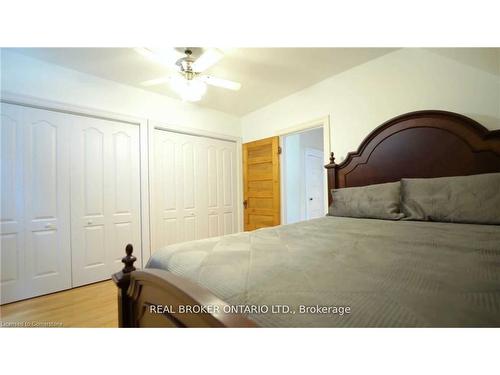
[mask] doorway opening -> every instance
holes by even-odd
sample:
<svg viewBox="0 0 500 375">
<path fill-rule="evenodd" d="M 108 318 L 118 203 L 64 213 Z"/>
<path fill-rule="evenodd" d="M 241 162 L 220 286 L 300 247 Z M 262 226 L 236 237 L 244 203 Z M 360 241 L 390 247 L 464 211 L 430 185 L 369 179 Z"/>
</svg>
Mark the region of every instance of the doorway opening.
<svg viewBox="0 0 500 375">
<path fill-rule="evenodd" d="M 324 139 L 324 127 L 318 127 L 288 134 L 282 136 L 282 144 L 283 152 L 282 156 L 283 206 L 283 222 L 287 224 L 324 216 L 326 212 L 326 195 L 324 161 L 325 150 Z"/>
</svg>

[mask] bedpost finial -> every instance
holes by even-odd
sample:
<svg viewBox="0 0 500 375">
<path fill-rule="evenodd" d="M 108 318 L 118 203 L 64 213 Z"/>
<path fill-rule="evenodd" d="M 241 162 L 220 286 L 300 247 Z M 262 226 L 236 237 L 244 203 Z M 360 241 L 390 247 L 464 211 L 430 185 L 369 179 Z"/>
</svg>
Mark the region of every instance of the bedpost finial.
<svg viewBox="0 0 500 375">
<path fill-rule="evenodd" d="M 129 273 L 137 269 L 133 266 L 134 262 L 138 259 L 136 257 L 132 255 L 133 251 L 133 247 L 132 244 L 127 244 L 125 251 L 126 251 L 126 256 L 122 258 L 122 263 L 126 264 L 125 265 L 122 271 L 124 273 Z"/>
<path fill-rule="evenodd" d="M 329 161 L 330 159 L 330 164 L 335 164 L 335 161 L 334 152 L 332 152 L 330 153 L 330 157 Z"/>
<path fill-rule="evenodd" d="M 130 256 L 132 254 L 133 250 L 133 245 L 131 244 L 127 244 L 126 247 L 125 252 L 126 250 L 126 254 Z"/>
</svg>

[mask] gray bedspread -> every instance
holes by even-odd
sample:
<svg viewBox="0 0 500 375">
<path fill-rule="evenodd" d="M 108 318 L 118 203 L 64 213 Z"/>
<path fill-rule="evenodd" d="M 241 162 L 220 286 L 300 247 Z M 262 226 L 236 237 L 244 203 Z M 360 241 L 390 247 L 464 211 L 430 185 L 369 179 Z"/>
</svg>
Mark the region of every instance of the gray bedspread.
<svg viewBox="0 0 500 375">
<path fill-rule="evenodd" d="M 233 305 L 260 306 L 260 310 L 247 315 L 258 324 L 268 327 L 500 327 L 500 226 L 427 222 L 395 221 L 333 217 L 327 217 L 298 223 L 220 237 L 171 245 L 155 252 L 146 267 L 165 269 L 190 279 L 209 289 L 220 298 Z M 277 304 L 290 307 L 289 313 L 271 313 Z"/>
</svg>

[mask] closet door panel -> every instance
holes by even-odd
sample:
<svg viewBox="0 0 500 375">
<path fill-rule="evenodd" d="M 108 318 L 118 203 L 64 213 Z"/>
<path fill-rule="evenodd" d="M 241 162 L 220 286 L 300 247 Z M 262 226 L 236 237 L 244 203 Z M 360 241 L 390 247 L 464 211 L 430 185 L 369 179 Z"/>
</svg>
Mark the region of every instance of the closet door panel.
<svg viewBox="0 0 500 375">
<path fill-rule="evenodd" d="M 35 121 L 31 123 L 29 140 L 31 144 L 30 154 L 32 183 L 31 182 L 32 210 L 32 215 L 34 220 L 42 219 L 51 220 L 56 220 L 57 214 L 57 197 L 58 163 L 57 159 L 58 149 L 57 145 L 58 131 L 58 125 L 52 122 L 50 123 L 44 119 Z"/>
<path fill-rule="evenodd" d="M 218 153 L 217 148 L 212 144 L 210 144 L 207 149 L 207 157 L 206 159 L 207 163 L 208 181 L 207 185 L 208 199 L 208 208 L 211 209 L 218 208 L 219 199 L 218 195 L 219 187 L 218 188 L 219 175 L 218 160 L 220 159 Z"/>
<path fill-rule="evenodd" d="M 177 202 L 176 200 L 177 196 L 176 192 L 177 188 L 176 179 L 177 174 L 176 171 L 176 144 L 171 140 L 166 138 L 159 144 L 159 151 L 160 155 L 159 159 L 160 167 L 160 179 L 163 205 L 162 205 L 165 212 L 175 212 L 177 209 Z"/>
<path fill-rule="evenodd" d="M 81 138 L 82 144 L 80 144 L 74 149 L 78 151 L 72 156 L 77 160 L 83 164 L 83 168 L 76 171 L 83 171 L 82 175 L 78 177 L 76 182 L 73 174 L 72 184 L 80 185 L 78 190 L 82 193 L 83 203 L 83 213 L 79 223 L 83 229 L 83 239 L 78 246 L 83 246 L 83 254 L 73 241 L 73 256 L 78 258 L 81 255 L 83 255 L 83 266 L 87 269 L 105 268 L 105 254 L 106 250 L 105 235 L 104 200 L 105 193 L 104 188 L 105 161 L 104 146 L 104 133 L 100 130 L 94 127 L 90 126 L 76 131 Z M 73 203 L 72 210 L 77 209 Z M 76 116 L 75 121 L 80 120 Z M 81 204 L 80 199 L 77 203 Z"/>
<path fill-rule="evenodd" d="M 111 134 L 112 145 L 109 172 L 111 191 L 109 196 L 114 196 L 113 204 L 110 208 L 110 227 L 112 227 L 111 240 L 107 261 L 110 274 L 118 271 L 123 268 L 121 260 L 124 255 L 124 248 L 129 243 L 134 244 L 134 250 L 138 259 L 140 258 L 141 250 L 140 225 L 140 173 L 139 126 L 116 123 Z"/>
<path fill-rule="evenodd" d="M 104 217 L 104 175 L 105 171 L 104 158 L 104 133 L 98 129 L 89 126 L 88 128 L 81 130 L 81 134 L 83 145 L 78 145 L 79 152 L 75 157 L 80 158 L 83 165 L 82 187 L 84 192 L 84 218 L 91 218 L 95 219 Z"/>
<path fill-rule="evenodd" d="M 49 123 L 45 119 L 33 121 L 28 129 L 30 149 L 28 151 L 30 174 L 31 180 L 29 184 L 28 204 L 30 208 L 29 225 L 31 233 L 31 246 L 33 265 L 32 276 L 36 278 L 55 274 L 58 270 L 58 252 L 52 251 L 58 248 L 57 243 L 57 224 L 58 214 L 57 210 L 58 180 L 57 140 L 58 126 L 53 122 Z M 60 170 L 61 174 L 65 172 Z"/>
<path fill-rule="evenodd" d="M 24 189 L 26 240 L 26 254 L 25 263 L 27 275 L 27 293 L 31 296 L 53 292 L 71 287 L 71 276 L 70 261 L 71 257 L 69 221 L 70 217 L 69 196 L 69 129 L 72 123 L 65 114 L 40 109 L 24 108 Z"/>
<path fill-rule="evenodd" d="M 209 213 L 210 217 L 217 215 L 218 229 L 216 235 L 213 231 L 209 236 L 219 236 L 234 233 L 237 227 L 235 223 L 236 217 L 234 213 L 236 196 L 236 163 L 235 165 L 236 155 L 235 150 L 236 148 L 235 143 L 218 140 L 210 140 L 212 146 L 216 151 L 216 170 L 212 170 L 208 177 L 209 181 L 209 185 L 214 183 L 217 187 L 217 199 L 212 201 L 216 204 L 209 204 Z"/>
<path fill-rule="evenodd" d="M 1 190 L 0 229 L 0 253 L 1 277 L 0 281 L 1 291 L 1 303 L 7 303 L 17 299 L 25 298 L 26 293 L 25 288 L 24 250 L 23 199 L 23 138 L 22 113 L 18 106 L 1 103 L 0 120 L 0 134 Z"/>
<path fill-rule="evenodd" d="M 220 153 L 213 141 L 211 139 L 207 149 L 207 156 L 206 160 L 207 166 L 207 174 L 206 178 L 207 182 L 208 226 L 208 237 L 220 236 L 221 232 L 221 223 L 219 210 L 220 200 L 219 194 L 220 190 L 220 185 L 219 181 L 220 177 Z"/>
<path fill-rule="evenodd" d="M 218 213 L 215 213 L 211 212 L 213 213 L 209 213 L 208 219 L 209 225 L 209 231 L 208 236 L 210 237 L 214 237 L 219 236 L 220 232 L 220 222 Z"/>
<path fill-rule="evenodd" d="M 8 230 L 3 229 L 2 232 L 7 232 L 1 234 L 1 274 L 2 296 L 2 302 L 4 302 L 4 294 L 10 294 L 7 289 L 7 288 L 11 287 L 11 284 L 22 283 L 20 276 L 21 271 L 20 268 L 20 258 L 21 258 L 19 242 L 20 242 L 19 234 L 12 229 Z M 9 232 L 15 232 L 13 233 L 7 233 Z M 21 286 L 20 290 L 22 290 Z"/>
<path fill-rule="evenodd" d="M 134 125 L 2 103 L 1 120 L 1 217 L 0 227 L 1 281 L 2 303 L 49 293 L 108 278 L 122 267 L 121 260 L 126 243 L 133 243 L 136 255 L 141 263 L 139 150 L 139 128 Z"/>
<path fill-rule="evenodd" d="M 155 129 L 153 134 L 154 140 L 154 166 L 152 178 L 152 205 L 153 225 L 152 229 L 153 251 L 169 244 L 217 236 L 227 233 L 233 233 L 236 228 L 234 211 L 236 195 L 235 143 Z"/>
<path fill-rule="evenodd" d="M 132 198 L 133 194 L 132 188 L 133 186 L 134 173 L 133 168 L 131 168 L 133 161 L 138 155 L 133 153 L 132 146 L 131 136 L 122 131 L 114 133 L 112 136 L 113 140 L 113 151 L 112 149 L 113 167 L 112 169 L 114 173 L 113 178 L 115 196 L 114 215 L 131 215 L 133 210 Z"/>
<path fill-rule="evenodd" d="M 111 274 L 121 269 L 121 260 L 127 243 L 133 243 L 136 256 L 140 259 L 140 215 L 139 206 L 140 202 L 139 177 L 139 138 L 137 126 L 104 120 L 79 116 L 75 116 L 75 124 L 72 136 L 72 195 L 71 199 L 72 215 L 72 269 L 74 286 L 82 285 L 110 278 Z"/>
<path fill-rule="evenodd" d="M 177 226 L 177 242 L 182 242 L 191 240 L 196 238 L 196 231 L 195 227 L 196 221 L 194 208 L 195 208 L 194 186 L 190 185 L 194 182 L 195 175 L 194 166 L 194 147 L 191 140 L 182 135 L 174 134 L 168 134 L 175 142 L 177 155 L 175 168 L 176 170 L 176 182 L 175 180 L 178 210 L 176 216 Z"/>
<path fill-rule="evenodd" d="M 34 264 L 33 277 L 35 279 L 50 276 L 57 275 L 59 268 L 57 254 L 52 250 L 58 248 L 57 239 L 57 230 L 37 230 L 32 232 L 32 241 L 31 241 L 34 258 L 33 266 Z"/>
<path fill-rule="evenodd" d="M 153 219 L 152 235 L 153 241 L 153 251 L 170 244 L 207 237 L 204 234 L 207 230 L 203 220 L 203 216 L 200 211 L 201 200 L 198 186 L 206 186 L 200 179 L 200 175 L 204 173 L 199 161 L 203 158 L 203 151 L 196 137 L 155 129 L 154 134 L 154 149 L 155 161 L 152 179 L 153 201 L 152 209 Z"/>
<path fill-rule="evenodd" d="M 184 232 L 184 236 L 183 241 L 187 241 L 196 240 L 197 238 L 197 232 L 196 228 L 197 222 L 196 217 L 192 217 L 188 216 L 183 218 L 183 222 Z"/>
<path fill-rule="evenodd" d="M 173 244 L 181 241 L 181 237 L 179 235 L 177 227 L 177 218 L 164 218 L 160 229 L 163 240 L 155 249 L 157 249 L 162 246 Z"/>
<path fill-rule="evenodd" d="M 234 233 L 236 225 L 235 224 L 235 215 L 231 212 L 225 212 L 223 215 L 223 220 L 224 224 L 223 233 L 224 235 Z"/>
<path fill-rule="evenodd" d="M 178 235 L 177 224 L 178 209 L 177 200 L 177 159 L 176 144 L 173 139 L 168 138 L 168 133 L 159 130 L 155 130 L 154 137 L 154 150 L 155 154 L 152 181 L 152 198 L 154 203 L 152 209 L 153 216 L 152 224 L 153 238 L 152 245 L 153 251 L 163 246 L 179 242 L 182 237 Z"/>
<path fill-rule="evenodd" d="M 223 201 L 224 207 L 233 209 L 233 195 L 234 191 L 233 180 L 233 158 L 234 156 L 232 150 L 225 147 L 221 149 L 222 169 L 222 182 L 223 186 L 222 190 L 223 194 Z"/>
<path fill-rule="evenodd" d="M 195 148 L 195 144 L 188 140 L 183 143 L 181 147 L 182 153 L 182 174 L 183 178 L 182 181 L 183 205 L 183 209 L 187 211 L 196 209 L 196 204 L 195 191 L 197 183 L 196 182 Z"/>
<path fill-rule="evenodd" d="M 106 171 L 105 161 L 107 157 L 105 148 L 106 136 L 104 131 L 97 120 L 87 118 L 79 116 L 74 116 L 74 128 L 72 132 L 71 199 L 72 217 L 71 221 L 72 231 L 72 274 L 73 286 L 77 286 L 104 278 L 106 271 L 106 245 L 105 200 L 110 199 L 106 195 L 104 178 Z"/>
<path fill-rule="evenodd" d="M 104 225 L 88 225 L 84 227 L 84 239 L 83 243 L 84 249 L 84 268 L 89 269 L 89 268 L 104 267 L 106 259 L 105 258 L 106 251 L 105 234 L 105 230 Z"/>
<path fill-rule="evenodd" d="M 184 135 L 176 135 L 181 153 L 180 162 L 180 180 L 178 184 L 178 196 L 182 198 L 182 209 L 180 221 L 183 227 L 183 236 L 182 241 L 190 241 L 207 237 L 207 230 L 205 200 L 206 190 L 206 169 L 202 167 L 202 162 L 206 157 L 203 146 L 200 142 L 200 137 Z"/>
<path fill-rule="evenodd" d="M 230 234 L 235 232 L 237 227 L 235 211 L 236 207 L 236 178 L 235 180 L 236 170 L 235 161 L 236 157 L 234 144 L 228 144 L 224 145 L 221 145 L 220 151 L 221 157 L 221 194 L 222 192 L 221 222 L 223 222 L 223 228 L 221 228 L 221 235 Z"/>
</svg>

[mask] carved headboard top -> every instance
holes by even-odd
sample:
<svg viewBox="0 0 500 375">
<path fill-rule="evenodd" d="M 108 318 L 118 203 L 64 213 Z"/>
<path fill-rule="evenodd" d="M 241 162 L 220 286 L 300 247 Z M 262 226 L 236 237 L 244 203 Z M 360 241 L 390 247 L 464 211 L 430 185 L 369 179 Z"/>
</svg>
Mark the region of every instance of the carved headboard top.
<svg viewBox="0 0 500 375">
<path fill-rule="evenodd" d="M 356 152 L 350 152 L 342 163 L 336 165 L 333 158 L 327 166 L 329 189 L 358 186 L 397 181 L 403 178 L 425 178 L 467 175 L 496 172 L 500 172 L 500 130 L 490 131 L 477 122 L 465 116 L 452 112 L 433 110 L 427 110 L 403 114 L 388 121 L 378 127 L 365 138 Z"/>
</svg>

